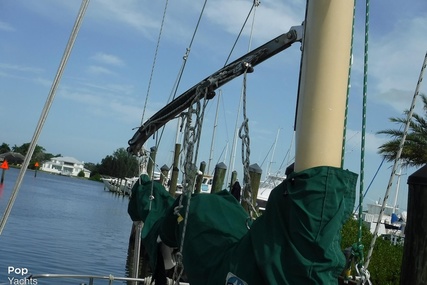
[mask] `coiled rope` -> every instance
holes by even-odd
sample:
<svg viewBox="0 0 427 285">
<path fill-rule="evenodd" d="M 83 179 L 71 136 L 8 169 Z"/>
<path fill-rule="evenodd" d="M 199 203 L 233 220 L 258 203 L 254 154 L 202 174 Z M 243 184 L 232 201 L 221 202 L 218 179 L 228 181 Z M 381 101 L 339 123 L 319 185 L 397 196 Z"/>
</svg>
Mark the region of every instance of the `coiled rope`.
<svg viewBox="0 0 427 285">
<path fill-rule="evenodd" d="M 179 251 L 176 255 L 177 261 L 174 271 L 173 278 L 177 285 L 184 271 L 183 258 L 183 251 L 190 209 L 191 197 L 195 184 L 198 171 L 195 163 L 197 159 L 199 144 L 201 136 L 204 113 L 206 105 L 206 97 L 209 91 L 205 88 L 204 90 L 197 89 L 197 94 L 194 99 L 194 104 L 191 104 L 186 114 L 185 130 L 184 131 L 184 146 L 183 148 L 186 152 L 184 160 L 184 173 L 183 194 L 180 196 L 178 206 L 175 207 L 174 212 L 177 216 L 178 223 L 183 222 L 183 226 L 180 243 Z M 184 218 L 180 213 L 184 203 L 185 198 L 187 203 L 185 209 Z M 203 107 L 199 99 L 203 94 L 204 98 Z M 193 114 L 196 117 L 193 123 Z"/>
</svg>

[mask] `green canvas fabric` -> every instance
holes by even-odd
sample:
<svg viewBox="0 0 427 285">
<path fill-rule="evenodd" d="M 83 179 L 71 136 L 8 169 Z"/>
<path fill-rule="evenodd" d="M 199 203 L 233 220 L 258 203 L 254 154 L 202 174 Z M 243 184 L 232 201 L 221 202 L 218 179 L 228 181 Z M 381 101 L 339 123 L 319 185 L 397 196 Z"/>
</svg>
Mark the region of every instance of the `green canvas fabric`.
<svg viewBox="0 0 427 285">
<path fill-rule="evenodd" d="M 291 173 L 286 180 L 271 192 L 266 209 L 262 216 L 255 220 L 248 231 L 248 216 L 238 202 L 226 190 L 215 194 L 197 194 L 191 200 L 183 250 L 183 264 L 191 285 L 228 284 L 255 284 L 336 284 L 338 276 L 345 264 L 344 256 L 340 248 L 340 231 L 345 220 L 349 217 L 354 204 L 357 175 L 351 172 L 332 167 L 317 167 L 296 173 Z M 179 222 L 172 209 L 177 205 L 178 200 L 167 209 L 158 211 L 164 213 L 150 229 L 144 225 L 144 230 L 148 231 L 153 238 L 159 235 L 166 244 L 173 247 L 179 246 L 184 222 Z M 185 216 L 186 203 L 179 213 Z M 170 202 L 158 204 L 166 205 Z"/>
<path fill-rule="evenodd" d="M 157 257 L 157 244 L 158 228 L 165 215 L 165 213 L 174 202 L 175 200 L 161 184 L 155 181 L 151 181 L 147 175 L 143 174 L 138 181 L 134 184 L 128 206 L 128 213 L 132 220 L 133 221 L 143 221 L 144 223 L 141 234 L 141 240 L 149 255 L 150 259 L 150 264 L 153 269 L 155 265 Z"/>
<path fill-rule="evenodd" d="M 345 259 L 340 247 L 342 226 L 349 217 L 354 206 L 357 175 L 351 172 L 331 167 L 317 167 L 297 173 L 291 173 L 286 180 L 273 191 L 270 195 L 265 212 L 261 218 L 255 221 L 251 229 L 252 242 L 258 266 L 263 269 L 265 284 L 336 284 L 338 276 L 343 270 L 345 263 Z"/>
</svg>

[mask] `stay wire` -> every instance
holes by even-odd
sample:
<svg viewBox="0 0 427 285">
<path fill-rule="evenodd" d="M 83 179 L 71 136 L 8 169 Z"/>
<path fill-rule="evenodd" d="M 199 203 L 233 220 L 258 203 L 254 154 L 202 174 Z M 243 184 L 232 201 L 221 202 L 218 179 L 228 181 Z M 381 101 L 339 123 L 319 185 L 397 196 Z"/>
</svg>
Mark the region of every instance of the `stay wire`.
<svg viewBox="0 0 427 285">
<path fill-rule="evenodd" d="M 152 66 L 149 80 L 147 90 L 147 92 L 143 109 L 143 111 L 141 119 L 141 126 L 144 122 L 144 118 L 147 104 L 150 92 L 152 80 L 156 63 L 158 53 L 160 44 L 161 37 L 164 25 L 168 4 L 168 0 L 166 0 L 165 4 L 165 8 L 164 8 L 162 20 L 158 37 Z"/>
<path fill-rule="evenodd" d="M 224 66 L 226 66 L 228 62 L 241 35 L 251 14 L 252 14 L 252 10 L 255 9 L 253 8 L 259 6 L 260 2 L 258 0 L 254 0 L 249 12 L 246 18 L 234 43 L 226 60 L 224 64 Z"/>
<path fill-rule="evenodd" d="M 1 235 L 11 211 L 17 196 L 25 174 L 32 156 L 34 152 L 37 142 L 42 130 L 55 96 L 57 88 L 61 79 L 64 70 L 80 28 L 89 2 L 89 0 L 83 0 L 80 7 L 78 14 L 69 39 L 52 85 L 34 133 L 27 153 L 23 163 L 16 182 L 2 218 L 0 222 L 0 235 Z"/>
<path fill-rule="evenodd" d="M 378 231 L 379 231 L 379 227 L 386 205 L 389 195 L 393 180 L 396 174 L 396 171 L 398 167 L 403 148 L 410 125 L 412 121 L 412 116 L 414 112 L 415 105 L 416 99 L 419 94 L 420 87 L 423 79 L 423 75 L 427 65 L 427 52 L 426 52 L 415 91 L 412 100 L 411 106 L 409 111 L 407 115 L 407 118 L 405 126 L 399 146 L 394 162 L 387 188 L 380 212 L 378 218 L 369 249 L 367 259 L 365 265 L 365 269 L 369 266 L 376 240 Z"/>
<path fill-rule="evenodd" d="M 236 151 L 237 137 L 238 133 L 237 129 L 238 127 L 238 123 L 240 115 L 240 111 L 242 104 L 244 92 L 244 86 L 242 86 L 242 90 L 241 95 L 239 101 L 239 105 L 237 111 L 234 130 L 233 140 L 232 144 L 232 148 L 229 161 L 229 165 L 228 165 L 231 171 L 233 171 L 235 161 Z M 260 2 L 256 0 L 254 0 L 253 4 L 247 17 L 237 38 L 236 43 L 240 37 L 242 31 L 245 26 L 246 26 L 247 20 L 251 14 L 252 10 L 257 7 L 258 7 Z M 253 34 L 253 30 L 255 19 L 255 12 L 254 10 L 254 15 L 252 21 L 250 37 L 248 47 L 248 51 L 252 50 L 251 49 L 252 38 Z M 229 181 L 230 171 L 227 171 L 226 180 L 227 181 Z M 230 52 L 229 59 L 234 49 L 235 44 Z M 224 66 L 227 64 L 228 60 L 228 58 L 224 65 Z M 245 84 L 244 82 L 243 85 Z"/>
<path fill-rule="evenodd" d="M 183 57 L 183 62 L 179 71 L 178 74 L 177 78 L 173 87 L 169 98 L 168 101 L 169 102 L 175 98 L 185 69 L 186 65 L 191 49 L 193 43 L 199 27 L 207 2 L 207 0 L 205 0 L 201 11 L 194 31 L 188 47 L 186 48 L 186 52 Z M 161 141 L 165 128 L 165 126 L 163 126 L 159 136 Z"/>
</svg>

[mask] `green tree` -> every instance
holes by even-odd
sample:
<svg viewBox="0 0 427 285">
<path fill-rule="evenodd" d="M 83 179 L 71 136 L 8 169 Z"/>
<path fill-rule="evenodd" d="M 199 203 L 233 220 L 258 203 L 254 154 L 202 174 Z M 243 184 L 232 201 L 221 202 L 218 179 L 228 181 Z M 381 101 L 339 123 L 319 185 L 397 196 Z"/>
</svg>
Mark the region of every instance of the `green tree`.
<svg viewBox="0 0 427 285">
<path fill-rule="evenodd" d="M 391 285 L 400 285 L 400 278 L 401 266 L 403 255 L 403 245 L 392 245 L 390 241 L 385 240 L 379 237 L 376 241 L 373 253 L 368 270 L 369 270 L 372 284 Z M 351 218 L 344 225 L 342 231 L 342 240 L 341 244 L 343 249 L 350 247 L 358 241 L 358 221 Z M 364 256 L 366 259 L 372 237 L 372 235 L 367 227 L 363 225 L 362 230 L 362 235 L 361 242 L 363 246 Z M 355 271 L 353 270 L 352 274 L 354 275 Z"/>
<path fill-rule="evenodd" d="M 137 159 L 126 151 L 124 148 L 119 148 L 111 155 L 107 155 L 101 162 L 99 166 L 98 170 L 100 174 L 107 175 L 119 178 L 132 177 L 137 176 L 139 171 L 139 163 Z"/>
<path fill-rule="evenodd" d="M 30 161 L 29 168 L 34 170 L 34 166 L 37 161 L 40 164 L 44 161 L 48 160 L 53 157 L 55 157 L 54 155 L 50 153 L 46 153 L 46 151 L 44 147 L 37 145 L 36 145 L 32 156 Z M 20 146 L 15 145 L 12 147 L 12 151 L 20 153 L 25 156 L 28 152 L 29 151 L 30 143 L 25 143 Z M 59 156 L 61 155 L 56 155 Z"/>
<path fill-rule="evenodd" d="M 0 146 L 0 154 L 6 153 L 11 151 L 11 149 L 8 144 L 7 144 L 3 142 Z"/>
<path fill-rule="evenodd" d="M 412 166 L 420 166 L 427 163 L 427 97 L 425 94 L 421 94 L 420 96 L 424 105 L 423 107 L 424 113 L 424 117 L 414 112 L 410 120 L 408 132 L 405 141 L 400 158 L 403 167 Z M 407 117 L 409 110 L 404 110 L 405 117 L 402 118 L 393 117 L 389 119 L 392 123 L 396 123 L 401 126 L 398 130 L 390 129 L 379 131 L 378 134 L 384 134 L 390 136 L 391 140 L 385 143 L 379 147 L 379 153 L 385 157 L 387 161 L 393 161 L 396 157 L 403 134 L 404 128 L 407 122 Z"/>
</svg>

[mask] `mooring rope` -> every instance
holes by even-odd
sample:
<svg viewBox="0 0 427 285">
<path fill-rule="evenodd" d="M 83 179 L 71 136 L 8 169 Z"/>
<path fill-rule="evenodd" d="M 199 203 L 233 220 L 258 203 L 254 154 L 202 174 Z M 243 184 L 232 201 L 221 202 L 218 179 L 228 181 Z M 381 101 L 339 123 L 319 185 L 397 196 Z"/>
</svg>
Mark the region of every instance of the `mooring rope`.
<svg viewBox="0 0 427 285">
<path fill-rule="evenodd" d="M 9 200 L 4 213 L 0 222 L 0 235 L 1 235 L 11 211 L 17 196 L 25 174 L 36 146 L 39 137 L 42 130 L 55 96 L 56 92 L 58 86 L 75 41 L 88 5 L 90 0 L 83 0 L 70 36 L 61 61 L 43 109 L 31 141 L 28 150 Z"/>
</svg>

